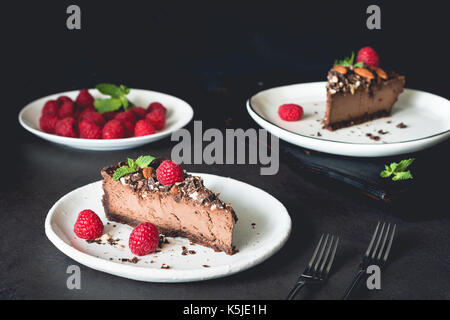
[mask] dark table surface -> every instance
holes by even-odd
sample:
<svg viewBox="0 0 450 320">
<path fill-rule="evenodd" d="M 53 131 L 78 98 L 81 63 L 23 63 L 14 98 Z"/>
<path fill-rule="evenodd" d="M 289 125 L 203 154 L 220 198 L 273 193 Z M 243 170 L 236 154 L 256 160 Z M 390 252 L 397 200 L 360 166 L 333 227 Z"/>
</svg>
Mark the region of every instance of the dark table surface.
<svg viewBox="0 0 450 320">
<path fill-rule="evenodd" d="M 369 291 L 362 286 L 353 297 L 361 299 L 450 299 L 450 217 L 448 206 L 448 144 L 434 149 L 432 157 L 444 165 L 430 165 L 427 183 L 418 179 L 411 182 L 420 188 L 398 200 L 388 203 L 370 198 L 338 181 L 298 168 L 291 158 L 281 152 L 279 174 L 272 176 L 259 176 L 259 165 L 184 165 L 187 170 L 228 176 L 249 183 L 270 193 L 287 207 L 293 221 L 291 237 L 280 251 L 265 262 L 246 271 L 225 278 L 201 282 L 169 284 L 147 283 L 124 279 L 81 266 L 82 290 L 67 290 L 67 266 L 77 263 L 56 249 L 44 234 L 44 220 L 49 209 L 59 198 L 76 188 L 100 179 L 99 171 L 103 166 L 143 154 L 169 156 L 174 143 L 168 138 L 136 149 L 111 152 L 90 152 L 65 148 L 43 141 L 22 129 L 16 120 L 20 108 L 37 98 L 58 92 L 90 87 L 102 82 L 109 82 L 174 94 L 194 106 L 194 120 L 203 120 L 203 128 L 258 128 L 245 111 L 245 99 L 259 90 L 280 85 L 324 80 L 331 63 L 366 45 L 374 46 L 381 55 L 382 65 L 407 75 L 407 87 L 431 92 L 448 98 L 448 64 L 432 63 L 448 60 L 448 48 L 442 39 L 429 36 L 444 33 L 447 12 L 438 6 L 442 1 L 424 6 L 420 3 L 382 2 L 382 30 L 371 31 L 366 28 L 366 8 L 372 1 L 354 1 L 352 5 L 320 1 L 265 6 L 260 3 L 201 3 L 184 2 L 175 5 L 158 2 L 129 1 L 116 7 L 99 1 L 80 2 L 83 20 L 81 31 L 68 31 L 65 26 L 67 2 L 10 2 L 1 21 L 4 47 L 2 61 L 2 122 L 0 129 L 2 142 L 0 198 L 0 299 L 280 299 L 284 299 L 306 264 L 321 233 L 328 232 L 341 236 L 341 244 L 327 286 L 301 291 L 299 299 L 339 299 L 355 274 L 362 254 L 378 221 L 396 222 L 398 229 L 387 268 L 382 274 L 382 291 Z M 419 156 L 415 163 L 423 163 Z"/>
<path fill-rule="evenodd" d="M 136 157 L 142 154 L 169 156 L 174 143 L 169 138 L 137 149 L 109 152 L 88 152 L 61 147 L 44 141 L 24 131 L 16 123 L 12 127 L 17 137 L 9 148 L 15 158 L 8 169 L 6 160 L 2 164 L 6 176 L 2 185 L 0 208 L 2 214 L 1 233 L 0 298 L 5 299 L 102 299 L 283 299 L 308 261 L 319 235 L 325 231 L 341 236 L 341 245 L 327 286 L 305 290 L 297 297 L 305 299 L 339 299 L 355 273 L 361 256 L 378 221 L 396 222 L 398 229 L 388 267 L 382 274 L 382 291 L 369 291 L 362 285 L 353 298 L 367 299 L 450 299 L 450 221 L 448 209 L 448 189 L 428 188 L 418 196 L 410 196 L 398 202 L 387 203 L 364 196 L 358 191 L 341 183 L 292 166 L 291 159 L 281 154 L 279 174 L 272 176 L 259 176 L 259 165 L 184 165 L 187 170 L 229 176 L 261 188 L 276 197 L 287 207 L 292 219 L 292 234 L 283 248 L 270 259 L 251 269 L 225 278 L 200 282 L 163 284 L 138 282 L 106 274 L 80 265 L 82 290 L 67 290 L 67 266 L 77 263 L 56 249 L 44 234 L 44 219 L 49 209 L 57 199 L 76 188 L 100 179 L 99 171 L 103 166 L 115 163 L 127 157 Z M 205 90 L 197 96 L 183 97 L 195 106 L 195 119 L 204 118 L 203 126 L 221 128 L 230 127 L 243 128 L 256 127 L 244 110 L 245 92 L 259 89 L 255 81 L 255 87 L 249 89 Z M 226 109 L 227 104 L 239 107 Z M 192 123 L 187 127 L 192 131 Z"/>
</svg>

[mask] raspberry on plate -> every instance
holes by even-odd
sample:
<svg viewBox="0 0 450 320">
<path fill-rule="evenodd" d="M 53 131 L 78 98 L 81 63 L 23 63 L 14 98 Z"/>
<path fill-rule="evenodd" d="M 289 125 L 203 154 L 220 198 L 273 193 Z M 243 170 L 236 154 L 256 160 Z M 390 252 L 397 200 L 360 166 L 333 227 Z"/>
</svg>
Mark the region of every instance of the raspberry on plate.
<svg viewBox="0 0 450 320">
<path fill-rule="evenodd" d="M 112 111 L 108 112 L 106 112 L 102 114 L 104 117 L 106 121 L 108 121 L 114 119 L 117 113 L 118 112 Z"/>
<path fill-rule="evenodd" d="M 302 118 L 304 112 L 302 107 L 298 105 L 294 104 L 284 104 L 279 107 L 278 112 L 279 115 L 282 120 L 289 121 L 296 121 Z"/>
<path fill-rule="evenodd" d="M 165 124 L 165 113 L 163 110 L 159 109 L 155 109 L 146 115 L 146 120 L 151 123 L 153 127 L 157 130 L 161 130 L 164 128 Z"/>
<path fill-rule="evenodd" d="M 42 115 L 49 114 L 58 114 L 59 110 L 59 106 L 56 100 L 50 100 L 45 103 L 43 108 L 42 111 Z"/>
<path fill-rule="evenodd" d="M 79 119 L 80 121 L 87 120 L 95 122 L 98 126 L 102 127 L 106 122 L 106 121 L 103 115 L 97 112 L 90 109 L 84 109 L 80 114 Z"/>
<path fill-rule="evenodd" d="M 119 139 L 124 138 L 125 130 L 124 126 L 121 121 L 114 119 L 109 121 L 105 124 L 105 125 L 102 130 L 102 138 L 105 139 Z"/>
<path fill-rule="evenodd" d="M 102 128 L 94 122 L 89 120 L 82 120 L 78 125 L 79 132 L 80 138 L 89 139 L 101 139 L 102 137 Z"/>
<path fill-rule="evenodd" d="M 147 111 L 149 113 L 155 110 L 161 110 L 165 112 L 166 114 L 167 110 L 161 103 L 157 102 L 153 102 L 148 106 Z"/>
<path fill-rule="evenodd" d="M 54 133 L 56 124 L 59 120 L 59 118 L 57 114 L 46 114 L 42 115 L 39 121 L 41 130 L 48 133 Z"/>
<path fill-rule="evenodd" d="M 132 137 L 134 133 L 134 128 L 135 126 L 133 122 L 129 121 L 122 121 L 122 123 L 125 129 L 124 136 L 125 137 Z"/>
<path fill-rule="evenodd" d="M 137 121 L 136 116 L 134 112 L 130 110 L 125 110 L 127 111 L 120 112 L 116 114 L 114 119 L 116 119 L 122 121 L 128 121 L 133 123 L 133 124 Z"/>
<path fill-rule="evenodd" d="M 157 179 L 161 184 L 166 185 L 171 185 L 184 180 L 184 172 L 181 166 L 173 161 L 169 160 L 164 160 L 159 166 L 156 170 L 156 175 Z"/>
<path fill-rule="evenodd" d="M 101 220 L 95 212 L 91 210 L 87 209 L 80 212 L 74 226 L 74 231 L 76 235 L 80 238 L 85 239 L 96 239 L 102 235 L 104 226 Z"/>
<path fill-rule="evenodd" d="M 380 61 L 379 57 L 377 53 L 373 48 L 369 47 L 365 47 L 361 49 L 360 50 L 357 55 L 356 62 L 362 62 L 368 66 L 371 67 L 379 67 L 380 63 Z"/>
<path fill-rule="evenodd" d="M 81 89 L 76 99 L 76 103 L 79 107 L 84 108 L 94 108 L 94 99 L 87 89 Z"/>
<path fill-rule="evenodd" d="M 71 101 L 66 101 L 68 102 L 63 102 L 59 109 L 58 114 L 60 118 L 73 117 L 75 112 L 74 103 Z"/>
<path fill-rule="evenodd" d="M 55 134 L 62 136 L 75 138 L 78 136 L 77 133 L 76 123 L 75 119 L 71 117 L 67 117 L 58 121 L 55 126 Z"/>
<path fill-rule="evenodd" d="M 158 245 L 159 241 L 159 234 L 158 230 L 155 225 L 149 222 L 142 222 L 136 227 L 132 231 L 129 238 L 129 247 L 132 253 L 138 256 L 143 256 L 151 253 L 155 251 Z"/>
<path fill-rule="evenodd" d="M 137 119 L 142 119 L 146 117 L 147 112 L 144 108 L 140 107 L 135 107 L 131 109 L 130 109 L 135 115 Z"/>
<path fill-rule="evenodd" d="M 133 134 L 134 130 L 134 126 L 137 120 L 134 112 L 130 110 L 125 110 L 127 111 L 120 112 L 115 115 L 114 119 L 121 121 L 125 128 L 125 131 L 124 136 L 127 137 L 131 137 Z"/>
<path fill-rule="evenodd" d="M 134 128 L 134 134 L 136 137 L 154 134 L 156 131 L 154 127 L 146 120 L 139 120 L 136 124 Z"/>
<path fill-rule="evenodd" d="M 73 102 L 72 99 L 68 98 L 70 97 L 64 96 L 60 96 L 56 101 L 59 106 L 61 106 L 63 103 L 68 102 Z"/>
</svg>

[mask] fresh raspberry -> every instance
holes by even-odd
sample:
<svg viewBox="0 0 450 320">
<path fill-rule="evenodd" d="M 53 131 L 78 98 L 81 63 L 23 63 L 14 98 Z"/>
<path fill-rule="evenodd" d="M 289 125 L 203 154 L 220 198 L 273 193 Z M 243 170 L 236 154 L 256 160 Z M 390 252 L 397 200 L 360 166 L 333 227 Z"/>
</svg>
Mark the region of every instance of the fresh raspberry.
<svg viewBox="0 0 450 320">
<path fill-rule="evenodd" d="M 302 118 L 304 112 L 302 107 L 298 105 L 294 104 L 284 104 L 279 107 L 278 112 L 279 115 L 282 120 L 289 121 L 296 121 Z"/>
<path fill-rule="evenodd" d="M 106 121 L 108 121 L 114 119 L 117 113 L 118 112 L 112 111 L 108 112 L 102 114 L 104 117 Z"/>
<path fill-rule="evenodd" d="M 136 137 L 150 135 L 155 133 L 156 131 L 154 127 L 146 120 L 139 120 L 136 124 L 134 128 L 134 134 Z"/>
<path fill-rule="evenodd" d="M 94 122 L 89 120 L 82 120 L 78 125 L 79 132 L 80 138 L 89 139 L 101 139 L 102 137 L 102 128 Z"/>
<path fill-rule="evenodd" d="M 61 119 L 68 117 L 74 117 L 75 115 L 75 106 L 73 102 L 71 101 L 67 101 L 69 102 L 64 102 L 60 107 L 58 114 Z"/>
<path fill-rule="evenodd" d="M 57 114 L 46 114 L 42 115 L 39 121 L 41 130 L 48 133 L 54 133 L 56 124 L 59 120 L 59 118 Z"/>
<path fill-rule="evenodd" d="M 156 226 L 149 222 L 142 222 L 136 227 L 132 231 L 129 238 L 129 247 L 132 253 L 138 256 L 143 256 L 151 253 L 155 251 L 158 245 L 159 241 L 159 234 L 158 230 Z"/>
<path fill-rule="evenodd" d="M 116 119 L 122 121 L 128 121 L 133 123 L 133 124 L 137 121 L 136 116 L 134 112 L 130 110 L 128 110 L 121 112 L 117 113 L 114 119 Z"/>
<path fill-rule="evenodd" d="M 140 107 L 135 107 L 130 110 L 135 114 L 135 115 L 137 119 L 141 119 L 145 118 L 145 117 L 147 113 L 147 112 L 144 108 Z"/>
<path fill-rule="evenodd" d="M 122 123 L 125 129 L 124 137 L 132 137 L 134 133 L 135 124 L 133 122 L 129 121 L 122 121 Z"/>
<path fill-rule="evenodd" d="M 164 128 L 165 124 L 165 113 L 163 110 L 159 109 L 156 109 L 147 114 L 146 119 L 147 121 L 151 123 L 156 130 L 161 130 Z"/>
<path fill-rule="evenodd" d="M 67 117 L 58 121 L 55 126 L 55 134 L 61 136 L 77 138 L 77 132 L 76 123 L 75 119 L 71 117 Z"/>
<path fill-rule="evenodd" d="M 128 110 L 121 112 L 117 113 L 114 119 L 118 120 L 122 122 L 125 128 L 125 132 L 124 137 L 129 137 L 133 135 L 134 130 L 134 126 L 137 120 L 134 112 L 130 110 Z"/>
<path fill-rule="evenodd" d="M 174 162 L 170 160 L 164 160 L 159 166 L 156 171 L 156 175 L 157 179 L 161 184 L 166 185 L 171 185 L 184 180 L 184 172 L 181 166 Z"/>
<path fill-rule="evenodd" d="M 158 102 L 154 102 L 152 103 L 148 106 L 147 111 L 149 113 L 155 110 L 163 110 L 165 114 L 167 111 L 167 109 L 160 103 Z"/>
<path fill-rule="evenodd" d="M 105 139 L 119 139 L 124 138 L 125 129 L 121 121 L 114 119 L 109 121 L 105 124 L 105 125 L 102 130 L 102 138 Z"/>
<path fill-rule="evenodd" d="M 60 96 L 56 101 L 60 107 L 63 103 L 68 102 L 73 102 L 72 99 L 68 98 L 70 97 L 64 96 Z"/>
<path fill-rule="evenodd" d="M 59 110 L 59 106 L 55 100 L 50 100 L 45 103 L 43 108 L 42 111 L 42 115 L 49 114 L 58 114 Z"/>
<path fill-rule="evenodd" d="M 361 49 L 360 50 L 357 55 L 356 62 L 362 62 L 368 66 L 374 67 L 378 67 L 380 65 L 380 61 L 379 57 L 377 53 L 373 48 L 369 47 L 365 47 Z"/>
<path fill-rule="evenodd" d="M 104 226 L 101 220 L 95 212 L 91 210 L 87 209 L 80 212 L 74 226 L 74 231 L 76 235 L 80 238 L 85 239 L 96 239 L 102 235 Z"/>
<path fill-rule="evenodd" d="M 89 93 L 87 89 L 81 89 L 76 99 L 76 104 L 82 108 L 93 108 L 94 106 L 94 100 L 93 96 Z"/>
<path fill-rule="evenodd" d="M 106 123 L 105 119 L 103 115 L 97 112 L 90 109 L 86 109 L 81 112 L 79 117 L 79 121 L 87 120 L 92 121 L 101 127 Z"/>
</svg>

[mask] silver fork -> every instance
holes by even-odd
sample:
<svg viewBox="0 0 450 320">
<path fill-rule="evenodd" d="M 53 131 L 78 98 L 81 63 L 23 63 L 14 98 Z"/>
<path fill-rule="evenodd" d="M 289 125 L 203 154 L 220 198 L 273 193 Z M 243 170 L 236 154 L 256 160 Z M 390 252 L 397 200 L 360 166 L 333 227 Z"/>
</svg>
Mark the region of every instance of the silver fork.
<svg viewBox="0 0 450 320">
<path fill-rule="evenodd" d="M 314 251 L 313 255 L 306 268 L 297 281 L 297 282 L 289 294 L 286 299 L 291 300 L 295 297 L 299 290 L 307 284 L 314 284 L 321 283 L 325 281 L 330 271 L 336 252 L 339 240 L 339 238 L 329 234 L 322 234 L 318 243 Z"/>
<path fill-rule="evenodd" d="M 390 252 L 396 228 L 395 223 L 392 228 L 390 223 L 383 223 L 380 231 L 380 223 L 379 221 L 374 232 L 372 238 L 360 264 L 358 272 L 351 284 L 346 291 L 343 297 L 344 301 L 348 299 L 352 291 L 357 285 L 365 273 L 370 265 L 377 265 L 381 270 L 385 265 Z"/>
</svg>

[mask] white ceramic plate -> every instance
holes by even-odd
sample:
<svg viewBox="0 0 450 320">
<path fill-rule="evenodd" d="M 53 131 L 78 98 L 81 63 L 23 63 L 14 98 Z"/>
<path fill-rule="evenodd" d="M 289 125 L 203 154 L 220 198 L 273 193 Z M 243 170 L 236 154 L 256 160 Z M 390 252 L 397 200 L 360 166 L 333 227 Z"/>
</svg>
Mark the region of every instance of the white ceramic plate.
<svg viewBox="0 0 450 320">
<path fill-rule="evenodd" d="M 162 139 L 189 123 L 193 116 L 193 111 L 190 105 L 184 101 L 176 97 L 161 93 L 147 90 L 137 89 L 131 89 L 130 93 L 127 98 L 137 106 L 141 106 L 145 108 L 152 102 L 157 101 L 163 104 L 167 109 L 166 127 L 161 131 L 152 135 L 119 139 L 106 140 L 98 139 L 86 139 L 63 137 L 52 134 L 46 133 L 40 130 L 39 120 L 44 103 L 48 100 L 55 99 L 60 96 L 65 95 L 74 100 L 78 94 L 79 90 L 54 94 L 34 101 L 23 108 L 19 114 L 19 122 L 25 129 L 38 136 L 46 140 L 73 148 L 102 151 L 128 149 L 133 148 Z M 95 89 L 90 89 L 89 92 L 95 97 L 105 97 Z"/>
<path fill-rule="evenodd" d="M 444 141 L 450 137 L 450 100 L 429 93 L 409 89 L 405 89 L 394 106 L 391 117 L 383 118 L 347 128 L 331 131 L 322 128 L 321 120 L 324 116 L 326 105 L 326 95 L 325 82 L 310 83 L 298 84 L 269 89 L 258 93 L 247 101 L 247 109 L 252 118 L 260 125 L 273 134 L 286 141 L 296 145 L 317 151 L 346 156 L 373 157 L 390 156 L 418 151 L 432 146 Z M 280 119 L 278 115 L 278 107 L 286 103 L 293 103 L 301 105 L 304 109 L 304 115 L 301 120 L 294 122 L 287 122 Z M 377 142 L 366 135 L 370 134 L 381 137 Z M 401 129 L 396 126 L 402 122 L 408 127 Z M 387 133 L 380 135 L 380 130 Z"/>
<path fill-rule="evenodd" d="M 281 248 L 288 238 L 291 230 L 291 220 L 285 207 L 276 199 L 264 191 L 242 182 L 229 178 L 206 174 L 194 174 L 203 177 L 205 184 L 212 190 L 221 194 L 221 199 L 232 204 L 238 217 L 233 238 L 233 243 L 239 251 L 232 256 L 198 245 L 193 245 L 185 238 L 168 238 L 169 244 L 164 245 L 160 252 L 143 257 L 135 264 L 118 260 L 124 258 L 130 259 L 134 257 L 128 247 L 128 239 L 132 228 L 126 225 L 111 222 L 108 225 L 101 202 L 103 193 L 100 181 L 79 188 L 69 193 L 56 202 L 49 212 L 45 222 L 45 231 L 47 236 L 54 245 L 65 254 L 78 262 L 91 268 L 119 276 L 137 280 L 153 282 L 184 282 L 204 280 L 226 276 L 245 270 L 260 263 L 268 258 Z M 79 212 L 84 209 L 90 209 L 95 211 L 105 223 L 105 233 L 109 233 L 114 239 L 121 239 L 117 245 L 90 243 L 76 237 L 73 231 L 73 227 Z M 182 246 L 195 251 L 195 254 L 182 255 Z M 161 269 L 162 264 L 168 265 L 171 269 Z"/>
</svg>

